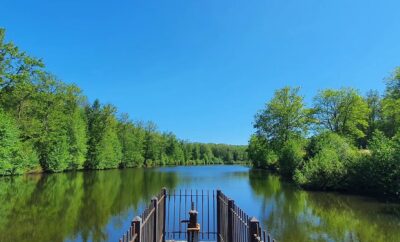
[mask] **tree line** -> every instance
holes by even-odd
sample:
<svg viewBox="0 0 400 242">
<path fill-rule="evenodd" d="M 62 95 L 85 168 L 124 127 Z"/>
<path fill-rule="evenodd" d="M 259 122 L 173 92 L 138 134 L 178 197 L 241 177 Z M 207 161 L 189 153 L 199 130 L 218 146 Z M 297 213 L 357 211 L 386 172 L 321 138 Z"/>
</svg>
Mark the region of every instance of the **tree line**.
<svg viewBox="0 0 400 242">
<path fill-rule="evenodd" d="M 256 132 L 251 136 L 248 149 L 249 157 L 255 166 L 265 168 L 276 171 L 303 187 L 311 189 L 348 191 L 375 195 L 390 198 L 400 199 L 400 67 L 395 69 L 390 77 L 386 78 L 386 88 L 383 94 L 372 90 L 362 96 L 358 90 L 351 88 L 331 89 L 321 90 L 314 98 L 310 108 L 306 105 L 298 87 L 285 87 L 275 92 L 273 97 L 255 117 L 254 125 Z"/>
<path fill-rule="evenodd" d="M 166 165 L 229 163 L 245 162 L 247 158 L 246 147 L 220 144 L 193 143 L 178 139 L 174 134 L 159 131 L 153 122 L 133 122 L 127 114 L 120 114 L 115 106 L 108 104 L 102 104 L 98 99 L 91 104 L 76 85 L 64 83 L 47 71 L 42 60 L 30 56 L 10 42 L 5 42 L 5 30 L 0 28 L 0 175 L 9 175 L 43 171 L 50 172 L 58 172 L 67 170 L 90 169 L 105 169 L 109 168 Z"/>
</svg>

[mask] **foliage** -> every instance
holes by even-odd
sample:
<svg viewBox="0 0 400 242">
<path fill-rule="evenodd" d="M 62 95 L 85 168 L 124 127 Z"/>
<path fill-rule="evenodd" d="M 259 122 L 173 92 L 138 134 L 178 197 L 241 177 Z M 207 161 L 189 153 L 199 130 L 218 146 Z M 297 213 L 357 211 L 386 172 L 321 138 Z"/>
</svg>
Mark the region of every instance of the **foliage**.
<svg viewBox="0 0 400 242">
<path fill-rule="evenodd" d="M 361 161 L 354 168 L 354 179 L 353 183 L 358 186 L 359 186 L 362 191 L 380 196 L 391 197 L 396 199 L 400 199 L 400 132 L 395 137 L 391 138 L 386 137 L 382 131 L 375 131 L 368 145 L 371 152 L 369 155 L 365 155 Z"/>
<path fill-rule="evenodd" d="M 313 138 L 308 149 L 311 155 L 311 158 L 307 160 L 302 168 L 295 171 L 294 180 L 299 184 L 306 187 L 316 189 L 342 189 L 346 185 L 348 170 L 349 166 L 357 159 L 357 150 L 344 138 L 335 133 L 327 132 Z"/>
<path fill-rule="evenodd" d="M 369 111 L 367 103 L 363 99 L 354 89 L 348 88 L 344 88 L 339 90 L 335 90 L 329 89 L 321 91 L 314 99 L 314 115 L 317 122 L 317 127 L 343 135 L 351 137 L 355 139 L 364 137 L 366 128 L 368 127 L 368 117 Z"/>
<path fill-rule="evenodd" d="M 30 144 L 26 142 L 21 142 L 19 136 L 20 132 L 16 126 L 14 120 L 6 114 L 0 109 L 0 175 L 8 175 L 19 174 L 30 171 L 36 168 L 34 165 L 38 163 L 38 159 L 36 154 L 33 150 Z"/>
<path fill-rule="evenodd" d="M 290 139 L 294 138 L 301 137 L 306 133 L 308 126 L 308 110 L 304 108 L 303 97 L 299 96 L 299 88 L 294 88 L 286 87 L 276 91 L 271 101 L 266 104 L 266 108 L 258 113 L 255 118 L 255 122 L 254 126 L 257 130 L 257 134 L 264 136 L 269 143 L 276 148 L 280 147 Z"/>
<path fill-rule="evenodd" d="M 250 139 L 247 151 L 250 159 L 255 167 L 261 168 L 265 168 L 273 170 L 277 170 L 278 166 L 278 157 L 275 153 L 268 145 L 267 141 L 262 137 L 258 135 L 252 135 Z"/>
<path fill-rule="evenodd" d="M 286 142 L 281 150 L 279 160 L 279 170 L 281 174 L 287 177 L 291 178 L 294 174 L 296 169 L 304 162 L 304 158 L 306 154 L 305 149 L 305 140 L 301 139 L 292 139 Z"/>
<path fill-rule="evenodd" d="M 122 153 L 122 161 L 120 165 L 122 167 L 139 167 L 143 165 L 144 159 L 142 154 L 143 152 L 144 132 L 135 124 L 129 120 L 128 114 L 123 114 L 119 120 L 118 127 L 118 133 L 119 139 L 121 143 Z"/>
<path fill-rule="evenodd" d="M 387 85 L 385 95 L 382 101 L 382 108 L 383 126 L 383 130 L 387 136 L 392 137 L 397 133 L 400 128 L 400 67 L 395 69 L 393 74 L 387 81 Z"/>
<path fill-rule="evenodd" d="M 368 107 L 369 111 L 368 120 L 368 127 L 366 130 L 366 136 L 359 140 L 360 141 L 360 145 L 365 148 L 366 147 L 368 142 L 372 137 L 373 133 L 381 126 L 382 112 L 381 98 L 378 92 L 379 91 L 375 91 L 372 90 L 368 91 L 364 99 Z"/>
<path fill-rule="evenodd" d="M 278 164 L 274 164 L 281 174 L 292 178 L 300 186 L 312 189 L 353 191 L 393 198 L 400 199 L 400 68 L 396 68 L 392 76 L 388 78 L 385 94 L 381 97 L 377 91 L 369 91 L 364 98 L 353 88 L 343 88 L 338 90 L 328 89 L 320 91 L 314 99 L 313 106 L 309 112 L 304 108 L 304 104 L 299 105 L 301 98 L 297 98 L 298 102 L 292 102 L 287 99 L 290 88 L 285 88 L 277 91 L 271 101 L 266 104 L 267 108 L 257 114 L 255 120 L 256 134 L 251 137 L 248 150 L 249 156 L 255 166 L 269 168 L 267 157 L 271 154 L 277 154 L 279 158 Z M 290 117 L 304 117 L 298 126 L 288 125 Z M 313 124 L 315 128 L 310 136 L 301 132 L 299 127 L 307 127 Z M 297 103 L 294 116 L 290 116 L 290 110 L 288 103 Z M 307 112 L 312 113 L 312 119 L 307 118 Z"/>
</svg>

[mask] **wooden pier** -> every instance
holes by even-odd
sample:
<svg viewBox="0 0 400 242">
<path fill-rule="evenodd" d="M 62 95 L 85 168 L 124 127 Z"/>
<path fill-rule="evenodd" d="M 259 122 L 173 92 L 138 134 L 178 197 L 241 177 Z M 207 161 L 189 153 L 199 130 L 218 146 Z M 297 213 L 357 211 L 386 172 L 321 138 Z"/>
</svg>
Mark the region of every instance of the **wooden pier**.
<svg viewBox="0 0 400 242">
<path fill-rule="evenodd" d="M 254 217 L 250 217 L 229 198 L 219 190 L 176 190 L 168 191 L 164 187 L 159 194 L 153 198 L 141 215 L 134 218 L 129 229 L 118 242 L 207 242 L 270 242 L 274 241 L 266 231 L 262 229 L 258 220 Z"/>
</svg>

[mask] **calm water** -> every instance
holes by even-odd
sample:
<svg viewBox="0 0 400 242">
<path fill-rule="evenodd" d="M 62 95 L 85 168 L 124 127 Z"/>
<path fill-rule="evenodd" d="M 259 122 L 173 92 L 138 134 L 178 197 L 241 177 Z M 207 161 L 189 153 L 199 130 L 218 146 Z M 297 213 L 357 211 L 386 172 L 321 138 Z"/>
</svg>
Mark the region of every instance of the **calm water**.
<svg viewBox="0 0 400 242">
<path fill-rule="evenodd" d="M 200 188 L 211 189 L 220 188 L 249 214 L 257 216 L 265 227 L 280 241 L 400 241 L 400 205 L 381 203 L 368 198 L 330 193 L 307 192 L 299 190 L 292 185 L 281 181 L 278 177 L 263 171 L 256 171 L 240 166 L 197 166 L 195 167 L 184 167 L 98 171 L 9 178 L 0 178 L 0 241 L 117 241 L 120 236 L 129 226 L 129 222 L 145 203 L 164 186 L 171 188 Z"/>
</svg>

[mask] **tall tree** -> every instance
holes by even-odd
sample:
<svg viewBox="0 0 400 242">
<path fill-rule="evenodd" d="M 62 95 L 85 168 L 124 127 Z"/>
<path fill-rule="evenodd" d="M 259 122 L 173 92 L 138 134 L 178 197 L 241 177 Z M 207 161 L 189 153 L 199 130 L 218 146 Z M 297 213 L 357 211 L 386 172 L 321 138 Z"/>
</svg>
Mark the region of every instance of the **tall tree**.
<svg viewBox="0 0 400 242">
<path fill-rule="evenodd" d="M 202 160 L 207 164 L 212 162 L 213 160 L 213 154 L 211 148 L 208 144 L 201 144 L 200 149 L 200 156 L 201 160 Z"/>
<path fill-rule="evenodd" d="M 122 158 L 122 149 L 117 133 L 118 132 L 117 121 L 115 117 L 116 108 L 110 105 L 108 105 L 101 107 L 100 103 L 97 99 L 90 108 L 89 106 L 86 111 L 87 115 L 89 135 L 88 148 L 88 157 L 85 166 L 89 168 L 96 169 L 114 168 L 119 166 Z"/>
<path fill-rule="evenodd" d="M 304 105 L 303 98 L 299 94 L 299 88 L 286 87 L 276 91 L 272 100 L 267 103 L 265 109 L 260 111 L 256 116 L 254 126 L 257 130 L 258 134 L 263 136 L 276 147 L 280 147 L 287 141 L 292 138 L 304 136 L 308 128 L 308 111 Z"/>
<path fill-rule="evenodd" d="M 68 163 L 68 169 L 79 169 L 83 168 L 84 163 L 86 159 L 87 153 L 87 125 L 84 112 L 83 107 L 86 101 L 85 97 L 82 96 L 81 91 L 78 87 L 72 85 L 67 87 L 66 94 L 66 111 L 68 115 L 68 121 L 67 130 L 69 150 L 70 157 Z"/>
<path fill-rule="evenodd" d="M 39 166 L 37 155 L 29 144 L 21 142 L 19 135 L 21 134 L 17 127 L 13 118 L 6 114 L 0 108 L 0 175 L 8 175 L 19 174 L 30 171 L 34 169 Z"/>
<path fill-rule="evenodd" d="M 44 170 L 59 172 L 68 168 L 69 158 L 67 127 L 69 125 L 68 115 L 65 108 L 65 96 L 66 86 L 57 80 L 54 76 L 47 74 L 43 74 L 37 86 L 37 92 L 33 101 L 34 106 L 32 115 L 29 115 L 35 119 L 36 119 L 33 125 L 27 126 L 30 130 L 33 139 L 39 156 L 41 164 Z M 36 121 L 39 125 L 35 125 Z"/>
<path fill-rule="evenodd" d="M 249 158 L 252 162 L 255 167 L 260 167 L 275 170 L 277 169 L 277 166 L 278 158 L 274 151 L 269 147 L 268 148 L 268 144 L 267 140 L 263 137 L 259 135 L 255 134 L 251 136 L 247 150 Z"/>
<path fill-rule="evenodd" d="M 95 169 L 98 164 L 97 156 L 98 152 L 98 145 L 102 137 L 101 136 L 103 132 L 104 128 L 101 117 L 101 107 L 100 102 L 97 98 L 91 106 L 86 106 L 86 114 L 88 126 L 88 147 L 87 158 L 85 163 L 85 167 L 89 169 Z"/>
<path fill-rule="evenodd" d="M 362 146 L 365 147 L 368 142 L 372 137 L 373 133 L 379 128 L 382 114 L 381 99 L 379 94 L 378 91 L 371 90 L 369 91 L 368 91 L 365 98 L 365 103 L 366 101 L 369 110 L 368 121 L 368 128 L 367 128 L 365 137 L 362 140 Z"/>
<path fill-rule="evenodd" d="M 388 78 L 386 85 L 386 89 L 384 97 L 382 101 L 382 111 L 384 126 L 385 133 L 390 137 L 394 136 L 400 128 L 400 67 L 397 67 L 390 78 Z"/>
<path fill-rule="evenodd" d="M 144 164 L 145 166 L 149 166 L 156 161 L 157 161 L 160 156 L 159 149 L 159 142 L 158 138 L 159 138 L 156 133 L 157 129 L 157 126 L 152 122 L 148 122 L 145 126 L 145 130 L 144 151 Z"/>
<path fill-rule="evenodd" d="M 368 124 L 368 116 L 370 112 L 367 104 L 364 99 L 360 96 L 356 90 L 349 88 L 342 88 L 344 89 L 337 90 L 329 89 L 321 91 L 319 93 L 314 99 L 314 112 L 318 128 L 326 129 L 339 134 L 351 137 L 356 139 L 364 137 Z"/>
<path fill-rule="evenodd" d="M 116 168 L 120 165 L 122 158 L 122 150 L 120 142 L 118 138 L 117 131 L 118 133 L 117 121 L 115 117 L 116 108 L 111 105 L 106 105 L 103 109 L 103 115 L 104 128 L 98 147 L 99 147 L 97 156 L 98 164 L 98 168 L 102 169 L 105 168 Z"/>
<path fill-rule="evenodd" d="M 143 155 L 144 130 L 144 129 L 140 127 L 135 125 L 129 118 L 127 114 L 122 114 L 119 120 L 118 127 L 118 135 L 122 148 L 122 160 L 121 167 L 138 167 L 142 165 L 144 160 Z"/>
</svg>

